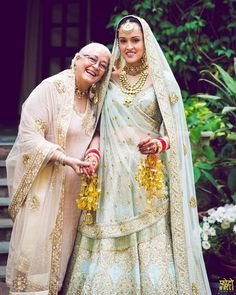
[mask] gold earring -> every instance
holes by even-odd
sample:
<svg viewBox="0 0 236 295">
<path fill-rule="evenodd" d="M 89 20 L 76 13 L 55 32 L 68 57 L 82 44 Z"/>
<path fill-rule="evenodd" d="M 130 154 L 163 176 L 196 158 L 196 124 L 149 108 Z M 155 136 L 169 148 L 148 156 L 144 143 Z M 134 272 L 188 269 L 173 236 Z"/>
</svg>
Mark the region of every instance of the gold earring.
<svg viewBox="0 0 236 295">
<path fill-rule="evenodd" d="M 141 59 L 141 63 L 144 65 L 148 64 L 147 63 L 147 58 L 146 51 L 145 51 Z"/>
<path fill-rule="evenodd" d="M 118 58 L 114 61 L 114 65 L 117 70 L 121 67 L 121 55 L 119 54 Z"/>
</svg>

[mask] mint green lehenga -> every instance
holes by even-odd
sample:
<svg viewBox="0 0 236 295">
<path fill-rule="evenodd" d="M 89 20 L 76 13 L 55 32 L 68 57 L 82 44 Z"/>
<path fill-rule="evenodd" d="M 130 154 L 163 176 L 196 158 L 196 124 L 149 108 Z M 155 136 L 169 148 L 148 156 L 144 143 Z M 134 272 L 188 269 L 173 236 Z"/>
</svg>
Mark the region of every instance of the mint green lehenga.
<svg viewBox="0 0 236 295">
<path fill-rule="evenodd" d="M 99 176 L 101 187 L 101 195 L 95 223 L 91 225 L 86 225 L 84 213 L 81 218 L 76 242 L 64 286 L 64 293 L 70 295 L 74 294 L 95 295 L 110 294 L 129 295 L 133 294 L 184 295 L 196 294 L 205 295 L 211 294 L 208 283 L 200 245 L 196 206 L 192 206 L 195 201 L 191 167 L 192 168 L 190 148 L 189 144 L 181 99 L 170 102 L 169 95 L 173 92 L 181 98 L 178 86 L 148 25 L 144 20 L 139 19 L 143 27 L 148 65 L 153 78 L 153 85 L 143 90 L 136 95 L 131 105 L 127 106 L 124 102 L 126 97 L 114 81 L 110 81 L 102 112 L 100 130 L 100 146 L 102 157 L 99 170 Z M 135 177 L 140 159 L 146 158 L 138 150 L 137 145 L 140 140 L 148 136 L 154 137 L 163 136 L 164 127 L 167 132 L 172 146 L 169 151 L 160 155 L 165 168 L 165 195 L 163 199 L 155 199 L 152 213 L 146 212 L 146 192 L 139 187 Z M 113 60 L 117 57 L 118 51 L 116 40 L 113 51 Z M 171 84 L 166 84 L 165 75 L 171 75 L 168 80 Z"/>
</svg>

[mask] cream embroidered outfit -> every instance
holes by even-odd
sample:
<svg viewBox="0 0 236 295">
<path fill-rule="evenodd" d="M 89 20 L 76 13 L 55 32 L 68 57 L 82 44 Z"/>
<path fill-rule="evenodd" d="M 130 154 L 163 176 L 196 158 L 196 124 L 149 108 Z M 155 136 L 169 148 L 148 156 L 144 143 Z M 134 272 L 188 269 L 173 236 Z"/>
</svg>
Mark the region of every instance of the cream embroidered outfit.
<svg viewBox="0 0 236 295">
<path fill-rule="evenodd" d="M 178 85 L 156 40 L 147 23 L 142 19 L 138 18 L 142 25 L 148 65 L 152 79 L 153 85 L 143 90 L 136 95 L 130 105 L 125 104 L 126 97 L 117 84 L 111 81 L 105 100 L 101 117 L 100 138 L 100 146 L 102 157 L 99 171 L 101 187 L 101 194 L 99 208 L 96 214 L 96 221 L 94 225 L 86 225 L 83 215 L 80 221 L 77 238 L 65 285 L 64 294 L 80 294 L 87 295 L 104 294 L 129 295 L 134 294 L 191 295 L 211 295 L 201 249 L 196 202 L 192 202 L 195 197 L 191 153 L 181 94 Z M 168 134 L 170 141 L 170 150 L 160 155 L 165 167 L 165 179 L 166 193 L 163 199 L 155 200 L 152 213 L 145 212 L 146 202 L 146 192 L 138 187 L 135 176 L 140 159 L 145 157 L 138 151 L 137 145 L 141 139 L 150 136 L 154 138 L 163 135 L 164 126 Z M 113 62 L 118 56 L 119 52 L 116 39 L 113 50 Z"/>
<path fill-rule="evenodd" d="M 79 219 L 80 213 L 75 203 L 80 187 L 80 179 L 71 167 L 58 165 L 50 162 L 50 157 L 56 149 L 64 151 L 67 155 L 81 159 L 85 152 L 93 136 L 101 108 L 101 102 L 93 106 L 89 101 L 84 115 L 77 115 L 73 109 L 75 85 L 75 77 L 72 70 L 66 70 L 45 80 L 37 86 L 23 105 L 22 113 L 18 136 L 6 162 L 9 193 L 12 198 L 9 208 L 10 213 L 14 221 L 7 266 L 6 280 L 12 294 L 23 294 L 27 295 L 40 294 L 56 295 L 61 287 L 67 265 L 73 246 Z M 105 80 L 100 93 L 102 99 L 106 82 Z"/>
</svg>

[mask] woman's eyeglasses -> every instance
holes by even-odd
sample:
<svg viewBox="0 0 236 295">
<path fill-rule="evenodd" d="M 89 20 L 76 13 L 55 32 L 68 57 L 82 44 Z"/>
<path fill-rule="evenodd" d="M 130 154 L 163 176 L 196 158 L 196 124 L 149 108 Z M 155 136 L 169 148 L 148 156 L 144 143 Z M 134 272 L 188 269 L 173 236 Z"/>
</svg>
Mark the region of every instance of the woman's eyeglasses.
<svg viewBox="0 0 236 295">
<path fill-rule="evenodd" d="M 96 56 L 84 55 L 82 56 L 86 57 L 90 64 L 93 65 L 97 64 L 99 60 Z M 107 65 L 102 62 L 99 62 L 98 67 L 101 71 L 106 71 L 108 67 Z"/>
</svg>

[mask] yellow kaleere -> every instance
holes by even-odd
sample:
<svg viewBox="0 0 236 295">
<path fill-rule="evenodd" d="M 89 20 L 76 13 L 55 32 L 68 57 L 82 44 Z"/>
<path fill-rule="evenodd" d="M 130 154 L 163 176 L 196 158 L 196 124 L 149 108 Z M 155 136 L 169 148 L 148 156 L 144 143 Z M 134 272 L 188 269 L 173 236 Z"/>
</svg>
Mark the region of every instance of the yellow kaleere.
<svg viewBox="0 0 236 295">
<path fill-rule="evenodd" d="M 95 174 L 89 178 L 83 175 L 82 180 L 81 187 L 79 195 L 80 196 L 76 201 L 77 207 L 82 210 L 86 210 L 86 224 L 93 224 L 93 217 L 92 213 L 96 211 L 98 207 L 98 201 L 100 194 L 101 190 L 99 189 L 98 188 L 98 176 Z"/>
<path fill-rule="evenodd" d="M 158 155 L 156 154 L 147 155 L 147 156 L 145 160 L 141 160 L 136 174 L 136 179 L 138 182 L 139 186 L 144 188 L 146 190 L 147 194 L 147 204 L 146 211 L 151 212 L 152 210 L 152 203 L 154 198 L 160 199 L 164 198 L 165 193 L 164 192 L 164 167 L 160 159 L 158 159 Z"/>
</svg>

